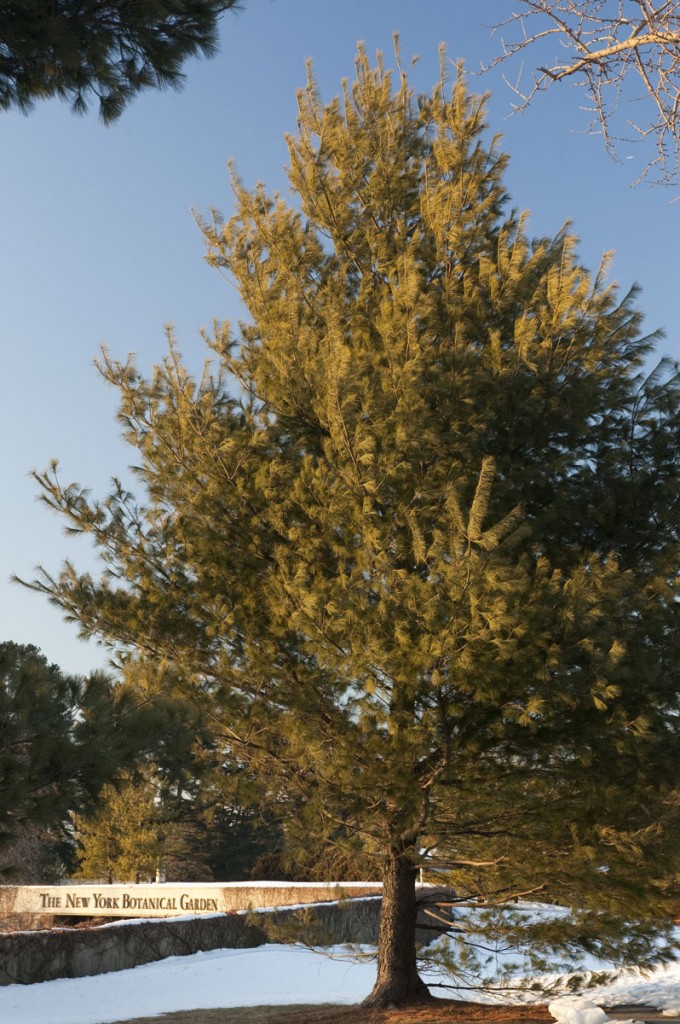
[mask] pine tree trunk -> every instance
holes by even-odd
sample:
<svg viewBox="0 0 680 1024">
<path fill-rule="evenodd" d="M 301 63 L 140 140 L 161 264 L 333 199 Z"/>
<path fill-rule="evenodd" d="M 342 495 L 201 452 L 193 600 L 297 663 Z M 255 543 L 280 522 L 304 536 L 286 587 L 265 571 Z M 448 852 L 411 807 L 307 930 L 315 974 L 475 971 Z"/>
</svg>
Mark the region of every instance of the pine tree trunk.
<svg viewBox="0 0 680 1024">
<path fill-rule="evenodd" d="M 416 873 L 408 848 L 392 850 L 386 862 L 383 877 L 383 889 L 378 951 L 378 974 L 375 986 L 363 1004 L 368 1007 L 383 1008 L 422 1004 L 433 1000 L 428 989 L 417 973 L 415 938 L 417 908 L 415 887 Z"/>
</svg>

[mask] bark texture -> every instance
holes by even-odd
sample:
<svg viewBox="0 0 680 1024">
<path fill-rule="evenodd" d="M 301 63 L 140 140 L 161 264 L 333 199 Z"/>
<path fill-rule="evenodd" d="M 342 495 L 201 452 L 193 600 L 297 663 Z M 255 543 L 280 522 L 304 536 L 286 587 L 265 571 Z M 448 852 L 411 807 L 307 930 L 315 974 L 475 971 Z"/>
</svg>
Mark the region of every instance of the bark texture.
<svg viewBox="0 0 680 1024">
<path fill-rule="evenodd" d="M 433 998 L 417 972 L 416 946 L 415 939 L 417 910 L 415 885 L 416 881 L 416 871 L 406 849 L 392 852 L 386 863 L 383 878 L 383 891 L 378 950 L 378 974 L 375 986 L 362 1005 L 368 1007 L 381 1008 L 400 1007 L 430 1002 Z"/>
</svg>

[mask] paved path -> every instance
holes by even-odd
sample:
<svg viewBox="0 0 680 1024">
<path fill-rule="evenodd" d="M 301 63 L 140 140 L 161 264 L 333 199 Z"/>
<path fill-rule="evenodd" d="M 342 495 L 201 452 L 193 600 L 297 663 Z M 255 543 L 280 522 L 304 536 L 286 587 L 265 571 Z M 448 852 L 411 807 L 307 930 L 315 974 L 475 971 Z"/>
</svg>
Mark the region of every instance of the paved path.
<svg viewBox="0 0 680 1024">
<path fill-rule="evenodd" d="M 632 1020 L 642 1021 L 645 1024 L 669 1024 L 680 1019 L 677 1015 L 665 1015 L 656 1007 L 647 1005 L 625 1004 L 617 1004 L 610 1007 L 604 1007 L 605 1011 L 610 1018 L 615 1021 Z"/>
</svg>

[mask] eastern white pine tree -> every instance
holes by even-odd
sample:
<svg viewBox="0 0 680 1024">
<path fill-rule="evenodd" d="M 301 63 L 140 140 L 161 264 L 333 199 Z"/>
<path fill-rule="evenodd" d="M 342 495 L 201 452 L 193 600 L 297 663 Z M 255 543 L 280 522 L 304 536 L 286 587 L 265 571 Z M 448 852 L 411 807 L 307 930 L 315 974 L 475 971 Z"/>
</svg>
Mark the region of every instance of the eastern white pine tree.
<svg viewBox="0 0 680 1024">
<path fill-rule="evenodd" d="M 596 933 L 606 908 L 608 936 L 625 953 L 622 922 L 632 914 L 653 931 L 677 851 L 677 680 L 678 378 L 643 372 L 655 338 L 642 336 L 632 293 L 619 299 L 603 268 L 593 276 L 580 265 L 571 233 L 531 240 L 525 216 L 508 211 L 502 177 L 507 158 L 485 136 L 484 101 L 443 75 L 430 96 L 415 96 L 401 70 L 395 76 L 359 50 L 355 80 L 330 105 L 321 104 L 312 76 L 299 98 L 299 132 L 288 140 L 294 205 L 234 180 L 235 214 L 204 225 L 210 259 L 236 282 L 248 315 L 237 331 L 218 323 L 211 341 L 213 363 L 198 382 L 190 377 L 175 348 L 146 381 L 131 362 L 102 361 L 102 373 L 120 392 L 120 415 L 144 488 L 139 503 L 119 485 L 100 503 L 76 485 L 62 486 L 56 467 L 38 477 L 46 502 L 97 543 L 108 570 L 97 580 L 67 564 L 57 578 L 45 574 L 33 585 L 120 652 L 138 652 L 170 667 L 210 717 L 223 757 L 245 764 L 261 799 L 284 813 L 290 847 L 316 842 L 375 866 L 384 883 L 378 978 L 369 1005 L 398 1005 L 428 998 L 415 966 L 415 882 L 422 845 L 437 846 L 464 892 L 501 899 L 527 889 L 580 903 L 580 941 Z"/>
<path fill-rule="evenodd" d="M 74 112 L 83 113 L 91 96 L 98 100 L 101 119 L 107 124 L 115 120 L 134 96 L 147 88 L 179 88 L 183 81 L 182 66 L 189 57 L 199 54 L 213 56 L 217 48 L 217 24 L 222 11 L 239 6 L 237 0 L 99 0 L 5 0 L 0 11 L 0 110 L 16 107 L 26 112 L 39 100 L 56 97 L 70 101 Z"/>
</svg>

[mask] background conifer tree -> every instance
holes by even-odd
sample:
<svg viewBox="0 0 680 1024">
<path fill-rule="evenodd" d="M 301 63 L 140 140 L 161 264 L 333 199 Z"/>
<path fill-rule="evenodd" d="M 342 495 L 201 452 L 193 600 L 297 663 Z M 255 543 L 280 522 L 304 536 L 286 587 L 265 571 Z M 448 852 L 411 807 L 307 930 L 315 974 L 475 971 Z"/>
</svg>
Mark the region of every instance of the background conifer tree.
<svg viewBox="0 0 680 1024">
<path fill-rule="evenodd" d="M 299 132 L 288 140 L 295 206 L 233 180 L 237 211 L 204 225 L 210 260 L 236 282 L 248 315 L 237 331 L 217 323 L 211 342 L 214 360 L 197 382 L 184 367 L 174 345 L 151 379 L 105 355 L 100 369 L 120 395 L 120 417 L 145 489 L 139 504 L 119 483 L 102 503 L 60 480 L 56 466 L 38 477 L 46 502 L 97 543 L 108 570 L 98 580 L 69 566 L 32 584 L 93 633 L 119 649 L 162 660 L 207 714 L 224 759 L 245 764 L 261 800 L 285 814 L 289 847 L 317 842 L 374 867 L 384 881 L 378 976 L 369 1005 L 397 1005 L 427 999 L 414 951 L 415 883 L 423 846 L 437 849 L 463 895 L 502 900 L 525 890 L 579 903 L 579 921 L 568 941 L 603 937 L 625 958 L 625 919 L 635 917 L 638 938 L 655 933 L 677 852 L 677 780 L 678 376 L 663 369 L 645 378 L 644 366 L 656 339 L 642 335 L 632 292 L 619 299 L 602 266 L 594 276 L 580 265 L 571 233 L 531 240 L 525 216 L 505 211 L 504 156 L 485 136 L 484 101 L 443 75 L 430 95 L 415 97 L 402 70 L 394 75 L 359 51 L 354 81 L 330 105 L 321 104 L 312 75 L 299 97 Z"/>
<path fill-rule="evenodd" d="M 122 666 L 123 683 L 147 724 L 147 743 L 137 762 L 134 776 L 124 780 L 124 787 L 135 789 L 134 799 L 140 799 L 143 792 L 154 799 L 154 819 L 165 842 L 162 856 L 167 880 L 201 880 L 213 877 L 225 881 L 246 880 L 258 859 L 278 846 L 280 828 L 274 816 L 259 809 L 252 776 L 244 762 L 228 755 L 216 734 L 212 720 L 215 709 L 187 694 L 182 681 L 167 663 L 127 657 Z M 94 810 L 95 816 L 105 816 L 98 802 Z M 112 786 L 108 796 L 117 798 L 117 790 Z M 87 821 L 91 827 L 92 817 L 89 813 Z M 79 843 L 85 849 L 89 841 Z"/>
<path fill-rule="evenodd" d="M 152 732 L 148 712 L 140 712 L 138 702 L 104 673 L 96 672 L 87 677 L 65 675 L 56 664 L 50 664 L 37 647 L 6 642 L 0 644 L 0 842 L 6 847 L 0 862 L 0 871 L 37 882 L 39 874 L 50 875 L 59 870 L 60 858 L 69 859 L 68 811 L 90 806 L 106 783 L 114 779 L 123 766 L 132 764 L 143 752 Z"/>
<path fill-rule="evenodd" d="M 239 5 L 236 0 L 101 0 L 5 0 L 0 11 L 0 110 L 15 107 L 27 112 L 37 100 L 55 97 L 69 100 L 75 113 L 85 112 L 89 96 L 97 97 L 102 121 L 112 123 L 135 95 L 146 88 L 180 88 L 183 80 L 182 66 L 193 54 L 214 55 L 217 48 L 217 24 L 221 12 Z"/>
<path fill-rule="evenodd" d="M 79 875 L 87 881 L 124 882 L 153 882 L 163 869 L 164 834 L 153 785 L 146 782 L 128 780 L 117 788 L 108 785 L 103 788 L 96 806 L 88 815 L 73 814 L 72 818 L 78 850 Z"/>
</svg>

